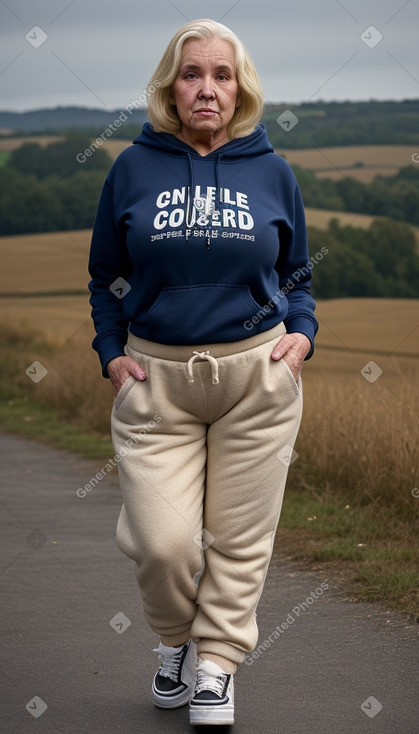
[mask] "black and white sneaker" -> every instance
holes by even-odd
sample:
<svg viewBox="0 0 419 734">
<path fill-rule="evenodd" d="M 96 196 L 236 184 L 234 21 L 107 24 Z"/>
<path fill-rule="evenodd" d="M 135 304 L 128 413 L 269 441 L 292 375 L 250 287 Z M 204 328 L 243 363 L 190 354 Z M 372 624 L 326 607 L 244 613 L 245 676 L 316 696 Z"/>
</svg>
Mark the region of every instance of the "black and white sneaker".
<svg viewBox="0 0 419 734">
<path fill-rule="evenodd" d="M 166 646 L 161 643 L 154 651 L 159 653 L 160 666 L 154 677 L 152 687 L 152 699 L 155 706 L 168 709 L 180 707 L 188 703 L 192 697 L 196 680 L 196 669 L 197 659 L 196 644 L 191 640 L 183 646 L 177 648 Z"/>
<path fill-rule="evenodd" d="M 234 688 L 233 675 L 225 673 L 218 665 L 211 661 L 205 660 L 199 660 L 196 683 L 194 693 L 189 705 L 190 721 L 191 725 L 229 725 L 234 723 Z"/>
</svg>

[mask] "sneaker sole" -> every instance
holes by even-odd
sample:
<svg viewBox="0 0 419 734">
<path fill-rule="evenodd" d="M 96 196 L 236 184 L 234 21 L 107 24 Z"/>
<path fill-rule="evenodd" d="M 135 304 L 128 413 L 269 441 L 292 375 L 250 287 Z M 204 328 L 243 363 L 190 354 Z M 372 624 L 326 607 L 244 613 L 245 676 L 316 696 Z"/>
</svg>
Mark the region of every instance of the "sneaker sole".
<svg viewBox="0 0 419 734">
<path fill-rule="evenodd" d="M 184 706 L 189 703 L 193 694 L 193 685 L 177 696 L 168 697 L 162 696 L 153 689 L 152 693 L 152 697 L 153 703 L 157 708 L 167 709 L 178 708 Z"/>
<path fill-rule="evenodd" d="M 234 724 L 234 707 L 224 708 L 220 711 L 215 706 L 203 707 L 200 706 L 198 710 L 190 707 L 190 725 L 230 725 Z"/>
</svg>

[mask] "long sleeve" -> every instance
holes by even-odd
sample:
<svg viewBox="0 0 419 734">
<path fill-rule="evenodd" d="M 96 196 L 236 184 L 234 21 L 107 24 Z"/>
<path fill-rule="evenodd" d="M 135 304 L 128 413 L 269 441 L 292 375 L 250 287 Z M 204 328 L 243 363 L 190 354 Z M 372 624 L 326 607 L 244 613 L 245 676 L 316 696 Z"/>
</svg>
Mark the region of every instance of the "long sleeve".
<svg viewBox="0 0 419 734">
<path fill-rule="evenodd" d="M 91 278 L 89 289 L 91 293 L 90 302 L 92 309 L 92 316 L 96 332 L 92 345 L 99 355 L 104 377 L 108 377 L 106 366 L 111 359 L 124 353 L 129 323 L 123 313 L 123 299 L 129 289 L 128 280 L 132 271 L 132 264 L 129 259 L 120 225 L 115 220 L 115 211 L 113 190 L 108 178 L 105 182 L 99 203 L 93 231 L 89 262 L 89 271 Z M 115 284 L 118 278 L 124 279 Z"/>
<path fill-rule="evenodd" d="M 289 306 L 288 313 L 284 321 L 288 333 L 297 332 L 305 334 L 311 342 L 311 348 L 306 358 L 307 360 L 312 356 L 314 349 L 314 338 L 318 328 L 318 324 L 314 314 L 315 302 L 310 293 L 312 264 L 309 257 L 305 216 L 303 204 L 299 188 L 296 184 L 290 217 L 292 221 L 291 226 L 284 233 L 284 241 L 281 235 L 281 243 L 280 254 L 275 267 L 279 275 L 280 289 L 287 299 Z"/>
</svg>

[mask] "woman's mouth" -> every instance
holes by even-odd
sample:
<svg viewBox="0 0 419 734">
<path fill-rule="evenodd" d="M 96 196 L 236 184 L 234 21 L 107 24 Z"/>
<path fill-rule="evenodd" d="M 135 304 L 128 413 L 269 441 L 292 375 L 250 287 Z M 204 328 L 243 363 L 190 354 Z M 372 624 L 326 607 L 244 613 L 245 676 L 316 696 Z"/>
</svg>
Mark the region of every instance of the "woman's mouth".
<svg viewBox="0 0 419 734">
<path fill-rule="evenodd" d="M 218 114 L 217 111 L 214 110 L 210 108 L 201 108 L 197 110 L 196 110 L 194 114 L 204 117 L 210 117 L 214 116 Z"/>
</svg>

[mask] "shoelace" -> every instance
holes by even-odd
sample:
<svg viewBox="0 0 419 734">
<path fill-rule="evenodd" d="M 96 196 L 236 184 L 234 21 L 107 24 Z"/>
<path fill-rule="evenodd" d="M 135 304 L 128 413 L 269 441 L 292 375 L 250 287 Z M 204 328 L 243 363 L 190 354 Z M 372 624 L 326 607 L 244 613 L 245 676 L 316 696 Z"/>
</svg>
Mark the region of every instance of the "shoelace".
<svg viewBox="0 0 419 734">
<path fill-rule="evenodd" d="M 211 675 L 202 670 L 198 669 L 197 680 L 195 687 L 194 695 L 198 694 L 204 690 L 208 690 L 213 692 L 221 698 L 223 694 L 223 691 L 227 674 L 218 676 Z"/>
<path fill-rule="evenodd" d="M 193 364 L 197 357 L 201 357 L 201 359 L 205 359 L 211 364 L 212 374 L 212 384 L 219 384 L 218 369 L 218 363 L 216 359 L 208 353 L 210 351 L 202 352 L 194 351 L 192 356 L 189 360 L 187 364 L 188 378 L 189 383 L 194 383 L 193 372 Z"/>
<path fill-rule="evenodd" d="M 182 656 L 183 648 L 180 648 L 178 652 L 166 657 L 162 654 L 161 648 L 157 648 L 152 651 L 159 653 L 159 657 L 160 667 L 158 673 L 160 675 L 163 677 L 167 677 L 177 683 L 178 677 L 179 665 L 180 665 Z"/>
</svg>

